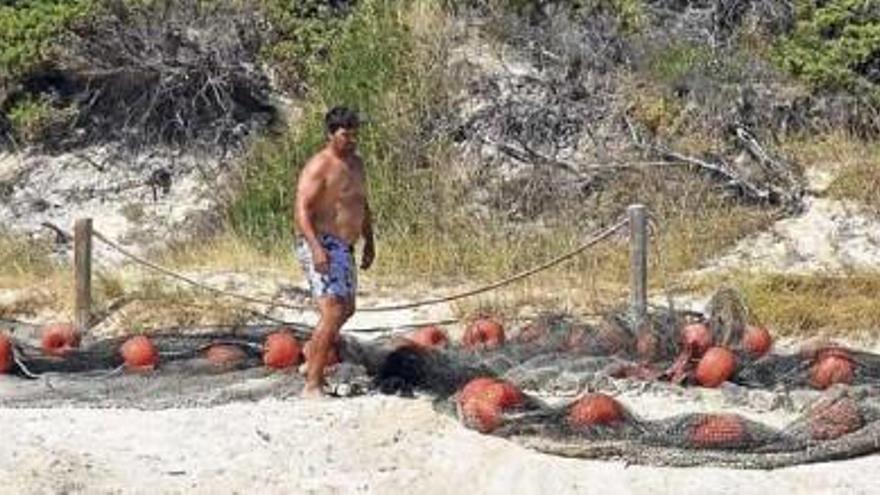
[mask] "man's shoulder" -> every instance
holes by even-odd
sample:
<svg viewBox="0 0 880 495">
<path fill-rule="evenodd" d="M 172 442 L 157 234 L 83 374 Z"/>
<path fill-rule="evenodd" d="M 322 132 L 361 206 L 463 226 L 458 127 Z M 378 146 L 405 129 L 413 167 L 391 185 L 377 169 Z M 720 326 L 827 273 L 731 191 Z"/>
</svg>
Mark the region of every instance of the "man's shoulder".
<svg viewBox="0 0 880 495">
<path fill-rule="evenodd" d="M 304 171 L 315 173 L 321 172 L 333 165 L 333 159 L 327 152 L 322 150 L 314 154 L 306 163 L 304 167 Z"/>
</svg>

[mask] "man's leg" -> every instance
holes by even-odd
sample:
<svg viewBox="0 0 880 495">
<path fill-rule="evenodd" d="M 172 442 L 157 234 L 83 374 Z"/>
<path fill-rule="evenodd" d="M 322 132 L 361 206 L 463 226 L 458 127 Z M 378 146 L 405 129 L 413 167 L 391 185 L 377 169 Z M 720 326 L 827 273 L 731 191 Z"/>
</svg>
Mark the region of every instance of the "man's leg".
<svg viewBox="0 0 880 495">
<path fill-rule="evenodd" d="M 346 300 L 331 296 L 319 298 L 318 302 L 319 310 L 321 315 L 310 342 L 311 354 L 307 366 L 306 386 L 303 394 L 313 396 L 322 394 L 324 371 L 326 366 L 330 349 L 336 343 L 341 328 L 350 315 L 349 304 Z"/>
</svg>

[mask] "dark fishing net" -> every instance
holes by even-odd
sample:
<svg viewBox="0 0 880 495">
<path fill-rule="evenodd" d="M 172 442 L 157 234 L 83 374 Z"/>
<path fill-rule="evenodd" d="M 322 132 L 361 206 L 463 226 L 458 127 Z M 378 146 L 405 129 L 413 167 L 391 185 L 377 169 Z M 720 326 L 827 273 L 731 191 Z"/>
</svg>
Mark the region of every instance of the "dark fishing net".
<svg viewBox="0 0 880 495">
<path fill-rule="evenodd" d="M 131 407 L 146 409 L 211 406 L 237 401 L 254 401 L 269 397 L 284 399 L 299 395 L 304 385 L 304 380 L 294 367 L 288 370 L 272 370 L 263 366 L 262 349 L 266 335 L 280 329 L 276 326 L 217 330 L 197 333 L 183 329 L 170 329 L 149 336 L 159 355 L 159 365 L 150 372 L 131 372 L 125 369 L 120 349 L 126 338 L 114 338 L 85 343 L 81 349 L 73 349 L 62 358 L 47 356 L 36 346 L 18 341 L 15 352 L 18 363 L 12 371 L 13 376 L 0 379 L 0 407 L 49 407 L 63 405 L 98 408 Z M 364 390 L 370 385 L 365 369 L 353 361 L 335 366 L 332 383 L 346 389 L 351 394 Z M 220 363 L 208 359 L 208 351 L 213 345 L 240 349 L 239 358 Z M 286 328 L 302 340 L 308 338 L 306 333 Z"/>
<path fill-rule="evenodd" d="M 500 347 L 452 345 L 439 349 L 418 346 L 398 336 L 365 341 L 346 336 L 338 344 L 342 360 L 328 376 L 328 387 L 338 395 L 377 392 L 410 395 L 419 390 L 433 396 L 438 410 L 458 417 L 465 425 L 552 454 L 585 458 L 620 459 L 626 462 L 685 466 L 710 464 L 748 468 L 768 468 L 854 457 L 880 451 L 880 355 L 829 344 L 790 354 L 771 353 L 755 359 L 743 343 L 749 317 L 740 295 L 728 288 L 712 297 L 706 315 L 663 308 L 652 309 L 644 321 L 636 321 L 625 311 L 612 311 L 601 320 L 587 323 L 565 315 L 546 315 L 510 332 Z M 198 333 L 182 329 L 167 330 L 150 335 L 160 354 L 158 369 L 149 373 L 132 373 L 124 368 L 119 350 L 124 338 L 93 341 L 61 358 L 47 357 L 38 349 L 17 338 L 14 374 L 0 380 L 0 406 L 25 407 L 67 404 L 89 407 L 128 407 L 155 408 L 214 405 L 232 401 L 294 397 L 302 390 L 303 380 L 297 370 L 272 371 L 262 366 L 262 347 L 267 334 L 280 329 L 276 326 L 216 329 Z M 698 358 L 679 336 L 683 326 L 695 323 L 707 324 L 714 340 L 732 350 L 736 358 L 735 373 L 715 391 L 698 387 Z M 494 391 L 468 403 L 462 388 L 481 376 L 513 385 L 520 398 L 503 407 L 487 402 Z M 242 349 L 240 359 L 220 366 L 206 358 L 206 351 L 217 343 Z M 759 415 L 768 411 L 782 413 L 786 423 L 770 424 Z M 586 404 L 598 395 L 605 396 L 603 409 Z M 308 338 L 307 332 L 291 330 L 301 342 Z M 673 402 L 679 406 L 667 415 L 662 409 Z M 644 398 L 660 397 L 668 402 L 646 402 Z"/>
</svg>

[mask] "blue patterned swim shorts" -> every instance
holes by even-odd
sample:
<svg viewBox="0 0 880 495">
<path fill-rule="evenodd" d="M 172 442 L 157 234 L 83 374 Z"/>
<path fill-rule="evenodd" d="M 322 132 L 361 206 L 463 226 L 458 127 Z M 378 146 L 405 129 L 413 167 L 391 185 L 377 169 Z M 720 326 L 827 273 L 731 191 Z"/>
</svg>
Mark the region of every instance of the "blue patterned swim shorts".
<svg viewBox="0 0 880 495">
<path fill-rule="evenodd" d="M 352 246 L 335 236 L 328 234 L 318 234 L 318 240 L 327 252 L 329 260 L 329 271 L 325 274 L 319 273 L 315 268 L 310 247 L 303 237 L 298 236 L 295 242 L 294 250 L 308 279 L 313 299 L 318 299 L 324 297 L 334 296 L 343 299 L 350 300 L 355 297 L 357 286 L 357 279 L 356 268 Z"/>
</svg>

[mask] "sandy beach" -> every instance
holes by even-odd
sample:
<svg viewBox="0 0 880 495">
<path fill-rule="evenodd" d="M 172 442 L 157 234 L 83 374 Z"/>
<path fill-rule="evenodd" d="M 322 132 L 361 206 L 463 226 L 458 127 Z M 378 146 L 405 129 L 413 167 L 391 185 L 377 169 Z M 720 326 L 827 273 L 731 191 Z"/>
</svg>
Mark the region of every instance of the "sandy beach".
<svg viewBox="0 0 880 495">
<path fill-rule="evenodd" d="M 876 456 L 769 471 L 748 471 L 714 468 L 661 468 L 612 462 L 565 459 L 535 452 L 505 440 L 467 430 L 452 418 L 434 412 L 428 397 L 410 399 L 382 396 L 312 401 L 266 399 L 253 403 L 237 403 L 211 408 L 144 411 L 133 409 L 0 409 L 0 419 L 8 426 L 0 451 L 0 468 L 4 481 L 0 494 L 84 493 L 278 493 L 412 493 L 427 494 L 650 493 L 654 494 L 757 493 L 875 493 L 880 459 Z"/>
</svg>

